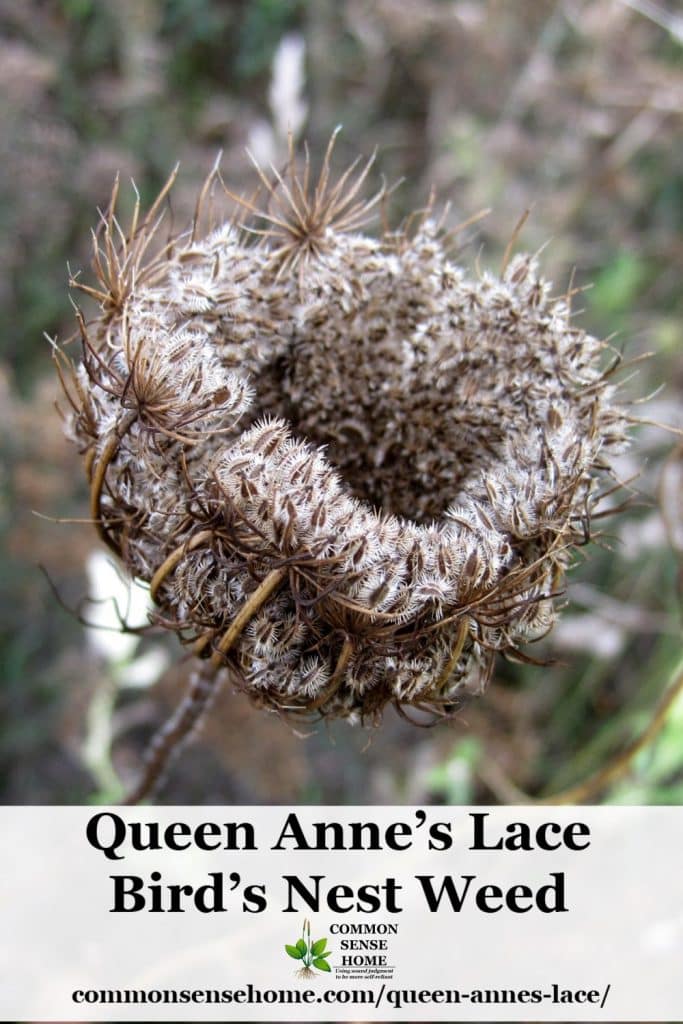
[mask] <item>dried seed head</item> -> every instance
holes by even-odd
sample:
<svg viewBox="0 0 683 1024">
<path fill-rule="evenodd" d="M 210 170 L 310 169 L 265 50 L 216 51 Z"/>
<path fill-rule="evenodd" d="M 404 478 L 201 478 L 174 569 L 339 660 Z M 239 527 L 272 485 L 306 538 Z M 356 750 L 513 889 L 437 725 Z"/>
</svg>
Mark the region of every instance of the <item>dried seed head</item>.
<svg viewBox="0 0 683 1024">
<path fill-rule="evenodd" d="M 299 267 L 302 276 L 308 263 L 332 251 L 338 234 L 355 231 L 367 223 L 374 208 L 385 194 L 383 189 L 370 199 L 363 198 L 361 190 L 374 160 L 374 155 L 359 169 L 361 158 L 357 158 L 335 182 L 331 175 L 331 158 L 339 127 L 331 136 L 317 181 L 312 183 L 309 153 L 306 145 L 303 174 L 297 174 L 292 135 L 288 138 L 290 147 L 288 172 L 285 177 L 272 167 L 272 181 L 253 160 L 259 178 L 267 196 L 267 204 L 262 208 L 226 190 L 233 198 L 266 227 L 247 226 L 247 230 L 263 238 L 267 246 L 269 262 L 279 276 Z"/>
<path fill-rule="evenodd" d="M 255 701 L 279 709 L 373 720 L 390 700 L 447 713 L 463 695 L 483 690 L 497 652 L 521 657 L 521 646 L 551 629 L 554 599 L 575 547 L 584 542 L 610 456 L 625 445 L 625 419 L 601 364 L 603 345 L 573 325 L 567 299 L 554 299 L 530 256 L 513 257 L 500 278 L 487 273 L 471 278 L 450 260 L 446 241 L 427 211 L 414 230 L 373 238 L 357 233 L 380 196 L 365 201 L 361 192 L 370 165 L 354 164 L 334 182 L 330 167 L 334 135 L 314 183 L 307 152 L 301 174 L 292 155 L 285 173 L 259 174 L 268 203 L 242 200 L 250 223 L 200 230 L 216 170 L 203 190 L 193 226 L 152 255 L 162 201 L 126 235 L 115 220 L 115 195 L 96 239 L 97 288 L 78 284 L 100 301 L 101 316 L 82 328 L 83 363 L 66 385 L 72 408 L 69 429 L 86 455 L 93 507 L 102 535 L 134 575 L 150 583 L 162 622 L 193 643 L 215 672 L 224 666 Z M 208 688 L 200 675 L 188 703 L 200 704 Z M 192 714 L 184 710 L 170 732 L 181 733 Z"/>
</svg>

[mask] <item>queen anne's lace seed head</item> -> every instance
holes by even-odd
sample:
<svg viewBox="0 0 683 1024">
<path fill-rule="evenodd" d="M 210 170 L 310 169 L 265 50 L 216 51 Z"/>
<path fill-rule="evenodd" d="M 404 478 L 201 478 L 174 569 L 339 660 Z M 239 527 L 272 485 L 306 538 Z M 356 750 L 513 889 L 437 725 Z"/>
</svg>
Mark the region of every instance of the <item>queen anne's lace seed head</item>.
<svg viewBox="0 0 683 1024">
<path fill-rule="evenodd" d="M 368 166 L 354 165 L 337 181 L 330 174 L 331 145 L 316 183 L 307 157 L 300 177 L 292 160 L 287 175 L 258 173 L 268 198 L 263 208 L 241 199 L 249 223 L 226 223 L 203 234 L 197 219 L 189 230 L 153 252 L 162 201 L 125 236 L 110 209 L 94 251 L 100 317 L 82 328 L 83 362 L 66 384 L 71 406 L 66 428 L 86 456 L 93 511 L 103 537 L 136 576 L 149 583 L 163 622 L 221 667 L 255 700 L 265 706 L 372 720 L 389 701 L 447 712 L 465 694 L 482 692 L 497 653 L 522 657 L 521 646 L 551 630 L 562 579 L 576 546 L 586 541 L 598 500 L 599 479 L 625 442 L 625 420 L 601 364 L 604 346 L 573 325 L 567 298 L 554 299 L 531 256 L 515 256 L 499 278 L 487 273 L 472 278 L 452 262 L 440 230 L 427 214 L 414 230 L 371 237 L 358 233 L 380 197 L 361 198 Z"/>
</svg>

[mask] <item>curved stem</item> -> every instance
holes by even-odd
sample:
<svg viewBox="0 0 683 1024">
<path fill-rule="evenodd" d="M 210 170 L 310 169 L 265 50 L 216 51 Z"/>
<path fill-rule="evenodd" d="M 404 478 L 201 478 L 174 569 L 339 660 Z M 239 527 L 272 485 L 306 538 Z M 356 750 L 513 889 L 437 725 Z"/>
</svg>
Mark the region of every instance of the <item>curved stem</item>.
<svg viewBox="0 0 683 1024">
<path fill-rule="evenodd" d="M 469 616 L 464 615 L 459 626 L 454 647 L 447 663 L 437 682 L 435 689 L 440 692 L 444 689 L 461 656 L 469 631 Z"/>
<path fill-rule="evenodd" d="M 118 549 L 108 534 L 102 521 L 100 510 L 100 503 L 107 470 L 118 450 L 121 440 L 137 417 L 136 413 L 131 411 L 122 419 L 116 432 L 110 437 L 94 467 L 90 490 L 90 513 L 97 526 L 101 539 L 118 553 Z"/>
<path fill-rule="evenodd" d="M 615 783 L 627 773 L 635 756 L 651 742 L 661 731 L 665 723 L 672 705 L 683 692 L 683 671 L 681 671 L 662 698 L 650 722 L 641 735 L 632 740 L 624 750 L 620 752 L 600 770 L 582 782 L 557 793 L 534 800 L 536 804 L 562 805 L 583 803 L 595 796 L 609 785 Z"/>
<path fill-rule="evenodd" d="M 213 638 L 214 634 L 213 631 L 209 630 L 197 638 L 192 645 L 191 652 L 194 657 L 199 657 L 203 651 Z"/>
<path fill-rule="evenodd" d="M 150 583 L 150 598 L 156 602 L 159 588 L 163 582 L 181 560 L 190 552 L 208 540 L 212 538 L 213 534 L 212 530 L 203 530 L 198 533 L 175 549 L 155 572 Z"/>
<path fill-rule="evenodd" d="M 331 699 L 341 686 L 349 660 L 353 652 L 353 644 L 350 638 L 346 637 L 330 680 L 326 688 L 318 697 L 315 701 L 308 706 L 307 710 L 312 711 L 318 710 Z"/>
<path fill-rule="evenodd" d="M 161 728 L 153 739 L 147 752 L 145 768 L 142 777 L 137 785 L 124 801 L 126 805 L 137 804 L 152 793 L 186 740 L 218 692 L 220 685 L 220 669 L 225 665 L 225 656 L 238 639 L 248 622 L 270 597 L 286 575 L 286 568 L 280 568 L 271 571 L 248 598 L 221 639 L 210 660 L 193 673 L 189 691 L 169 720 Z"/>
<path fill-rule="evenodd" d="M 181 749 L 183 742 L 193 729 L 219 689 L 217 682 L 217 671 L 207 672 L 204 666 L 192 673 L 189 691 L 169 720 L 161 727 L 153 738 L 146 753 L 146 762 L 143 774 L 138 783 L 123 801 L 123 805 L 136 805 L 152 793 Z"/>
<path fill-rule="evenodd" d="M 478 768 L 477 772 L 482 780 L 501 801 L 513 804 L 548 806 L 560 806 L 584 803 L 597 795 L 602 791 L 619 780 L 628 772 L 634 758 L 661 732 L 673 704 L 683 693 L 683 671 L 680 671 L 662 698 L 650 722 L 643 732 L 618 753 L 602 768 L 581 782 L 556 793 L 540 797 L 532 797 L 522 791 L 507 777 L 496 763 L 492 761 Z"/>
<path fill-rule="evenodd" d="M 217 668 L 221 666 L 225 655 L 232 647 L 249 621 L 268 599 L 287 574 L 287 569 L 283 567 L 271 571 L 263 580 L 242 607 L 217 645 L 210 660 L 210 665 Z"/>
</svg>

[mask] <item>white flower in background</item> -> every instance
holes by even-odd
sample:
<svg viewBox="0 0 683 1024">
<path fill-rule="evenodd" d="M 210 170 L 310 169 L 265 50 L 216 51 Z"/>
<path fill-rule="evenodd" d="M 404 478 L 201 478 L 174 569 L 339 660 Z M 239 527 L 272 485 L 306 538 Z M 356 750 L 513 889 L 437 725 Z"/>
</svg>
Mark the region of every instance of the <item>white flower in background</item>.
<svg viewBox="0 0 683 1024">
<path fill-rule="evenodd" d="M 249 130 L 247 149 L 257 164 L 263 166 L 275 164 L 280 160 L 290 138 L 294 141 L 299 137 L 308 115 L 308 105 L 302 95 L 305 84 L 305 42 L 302 36 L 294 33 L 283 37 L 274 55 L 268 99 L 272 120 L 261 118 L 254 121 Z"/>
<path fill-rule="evenodd" d="M 161 645 L 154 645 L 134 659 L 134 655 L 141 639 L 139 635 L 123 631 L 123 626 L 135 629 L 149 625 L 149 613 L 152 607 L 148 586 L 132 579 L 104 550 L 94 549 L 88 558 L 86 564 L 90 598 L 88 620 L 92 627 L 87 634 L 89 644 L 94 653 L 105 661 L 115 673 L 116 682 L 120 687 L 142 688 L 152 685 L 169 665 L 169 655 Z"/>
<path fill-rule="evenodd" d="M 608 622 L 592 613 L 581 615 L 566 615 L 556 623 L 553 635 L 553 645 L 557 650 L 573 651 L 590 655 L 602 660 L 611 660 L 618 656 L 625 646 L 626 638 L 624 630 L 612 623 Z"/>
<path fill-rule="evenodd" d="M 105 663 L 106 668 L 90 703 L 81 753 L 84 762 L 97 781 L 100 789 L 113 801 L 120 799 L 120 784 L 111 762 L 111 750 L 114 738 L 114 706 L 119 688 L 143 688 L 152 685 L 168 666 L 169 656 L 161 645 L 153 645 L 135 659 L 134 655 L 142 638 L 137 634 L 123 631 L 124 627 L 137 628 L 147 626 L 152 605 L 148 586 L 132 579 L 103 549 L 94 549 L 85 563 L 89 586 L 88 642 L 92 652 Z"/>
<path fill-rule="evenodd" d="M 117 674 L 119 685 L 124 688 L 133 689 L 144 689 L 154 684 L 166 670 L 170 663 L 170 655 L 166 649 L 158 644 L 151 647 L 129 662 L 119 667 Z"/>
<path fill-rule="evenodd" d="M 86 561 L 89 598 L 88 620 L 92 627 L 87 634 L 89 645 L 95 653 L 109 664 L 119 666 L 129 662 L 140 642 L 139 635 L 122 631 L 123 624 L 135 629 L 149 624 L 148 613 L 152 607 L 147 586 L 133 581 L 119 565 L 102 549 L 94 549 Z"/>
<path fill-rule="evenodd" d="M 618 535 L 620 542 L 620 555 L 626 561 L 635 561 L 645 553 L 665 547 L 667 543 L 667 535 L 665 523 L 659 512 L 655 512 L 642 519 L 625 521 L 619 528 Z"/>
<path fill-rule="evenodd" d="M 302 36 L 296 33 L 292 33 L 283 37 L 277 49 L 273 60 L 271 84 L 268 97 L 276 134 L 279 139 L 286 140 L 290 132 L 295 140 L 299 135 L 307 118 L 308 106 L 303 97 L 305 82 L 305 42 Z"/>
<path fill-rule="evenodd" d="M 253 122 L 249 130 L 247 144 L 247 149 L 252 155 L 257 164 L 268 166 L 277 161 L 277 145 L 272 125 L 264 117 Z"/>
</svg>

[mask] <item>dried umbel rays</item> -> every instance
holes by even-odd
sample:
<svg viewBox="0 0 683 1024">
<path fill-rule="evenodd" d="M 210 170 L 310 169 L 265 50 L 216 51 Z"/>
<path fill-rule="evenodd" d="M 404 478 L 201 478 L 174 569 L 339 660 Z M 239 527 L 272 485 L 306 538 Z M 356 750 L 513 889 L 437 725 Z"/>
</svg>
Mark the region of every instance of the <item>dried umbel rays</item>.
<svg viewBox="0 0 683 1024">
<path fill-rule="evenodd" d="M 71 282 L 97 299 L 101 313 L 88 324 L 80 317 L 83 358 L 77 369 L 60 353 L 57 360 L 69 400 L 68 428 L 83 454 L 90 483 L 91 512 L 102 537 L 135 577 L 149 584 L 159 624 L 177 633 L 199 660 L 188 696 L 152 745 L 147 770 L 133 800 L 146 793 L 227 676 L 259 705 L 279 711 L 373 721 L 388 702 L 448 714 L 465 695 L 483 690 L 497 653 L 523 658 L 522 647 L 550 630 L 564 572 L 577 545 L 586 543 L 601 491 L 609 489 L 609 457 L 624 445 L 627 416 L 613 401 L 612 365 L 605 370 L 604 345 L 572 324 L 568 296 L 554 298 L 529 255 L 507 259 L 501 278 L 480 272 L 471 277 L 448 257 L 451 243 L 427 210 L 402 229 L 371 237 L 360 231 L 384 197 L 362 198 L 368 164 L 331 176 L 331 144 L 315 181 L 308 162 L 265 176 L 252 200 L 241 199 L 237 220 L 215 224 L 216 198 L 227 192 L 215 168 L 202 190 L 193 225 L 168 241 L 160 241 L 168 184 L 144 219 L 137 206 L 128 232 L 116 220 L 116 193 L 94 236 L 95 285 Z"/>
</svg>

